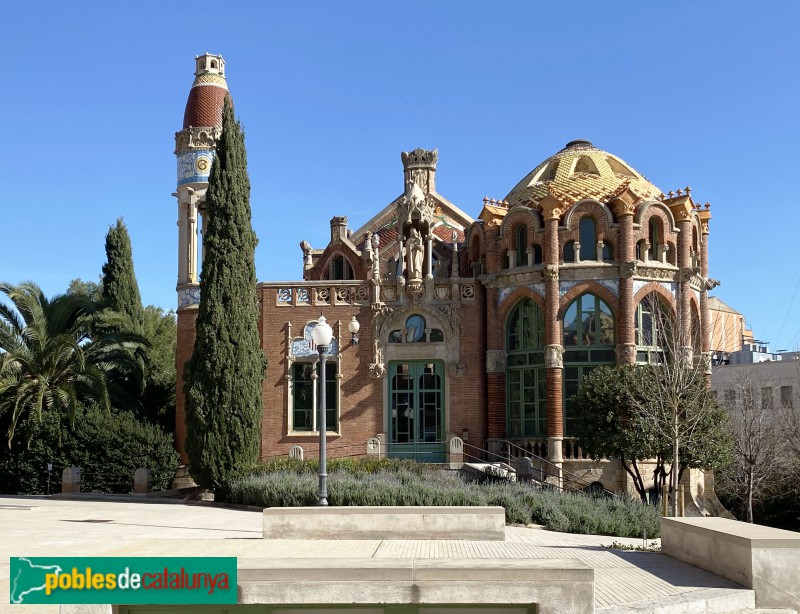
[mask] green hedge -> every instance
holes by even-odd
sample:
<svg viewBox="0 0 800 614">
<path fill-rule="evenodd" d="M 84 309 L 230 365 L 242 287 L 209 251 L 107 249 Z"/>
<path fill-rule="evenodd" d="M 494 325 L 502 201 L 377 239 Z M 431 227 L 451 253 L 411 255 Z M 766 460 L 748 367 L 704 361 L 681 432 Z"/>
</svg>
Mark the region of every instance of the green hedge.
<svg viewBox="0 0 800 614">
<path fill-rule="evenodd" d="M 0 437 L 0 493 L 19 494 L 43 494 L 47 492 L 47 463 L 53 463 L 50 487 L 50 493 L 60 492 L 62 471 L 67 466 L 78 466 L 81 470 L 81 489 L 86 492 L 127 493 L 133 489 L 133 476 L 136 469 L 142 467 L 150 469 L 153 490 L 166 489 L 179 461 L 171 436 L 155 425 L 138 421 L 132 413 L 124 411 L 110 413 L 95 407 L 78 410 L 73 425 L 67 420 L 59 421 L 57 415 L 45 414 L 37 426 L 30 447 L 26 447 L 23 437 L 14 438 L 10 451 L 5 440 Z"/>
<path fill-rule="evenodd" d="M 470 484 L 455 475 L 439 471 L 429 471 L 413 463 L 401 464 L 396 461 L 371 461 L 369 466 L 345 459 L 340 466 L 333 460 L 329 467 L 329 504 L 335 506 L 471 506 L 498 505 L 505 508 L 507 522 L 517 524 L 536 523 L 555 531 L 625 537 L 641 537 L 654 538 L 659 536 L 659 515 L 656 509 L 633 500 L 596 498 L 585 495 L 544 490 L 528 485 L 509 483 Z M 318 479 L 312 469 L 313 461 L 300 462 L 283 460 L 231 480 L 226 497 L 230 502 L 265 507 L 314 506 L 317 500 Z"/>
</svg>

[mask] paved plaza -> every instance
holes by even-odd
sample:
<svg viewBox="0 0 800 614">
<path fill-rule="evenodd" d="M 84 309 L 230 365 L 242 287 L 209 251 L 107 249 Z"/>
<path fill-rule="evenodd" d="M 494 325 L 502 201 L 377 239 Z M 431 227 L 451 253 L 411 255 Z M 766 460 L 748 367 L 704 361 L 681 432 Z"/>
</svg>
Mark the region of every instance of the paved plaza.
<svg viewBox="0 0 800 614">
<path fill-rule="evenodd" d="M 660 554 L 605 548 L 613 542 L 641 545 L 643 540 L 558 533 L 534 528 L 507 526 L 506 541 L 414 540 L 309 541 L 303 540 L 262 540 L 262 513 L 203 505 L 125 501 L 101 501 L 16 497 L 0 498 L 0 611 L 16 614 L 57 614 L 56 606 L 9 605 L 9 556 L 233 556 L 249 559 L 307 558 L 315 559 L 376 558 L 543 559 L 572 558 L 583 561 L 595 569 L 595 607 L 598 612 L 627 612 L 631 607 L 646 608 L 678 604 L 707 599 L 735 602 L 751 592 L 733 583 Z"/>
</svg>

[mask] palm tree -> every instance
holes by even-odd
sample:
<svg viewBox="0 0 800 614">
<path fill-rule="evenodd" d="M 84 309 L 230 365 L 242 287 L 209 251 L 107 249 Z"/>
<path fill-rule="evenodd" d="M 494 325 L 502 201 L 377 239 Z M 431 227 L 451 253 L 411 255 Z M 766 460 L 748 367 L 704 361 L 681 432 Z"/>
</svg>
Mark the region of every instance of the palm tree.
<svg viewBox="0 0 800 614">
<path fill-rule="evenodd" d="M 81 402 L 96 402 L 107 410 L 111 407 L 106 374 L 115 369 L 127 369 L 136 372 L 137 354 L 143 346 L 142 337 L 97 325 L 114 317 L 113 313 L 98 310 L 98 306 L 87 297 L 74 294 L 58 295 L 48 299 L 34 282 L 24 282 L 16 286 L 0 281 L 0 291 L 7 296 L 11 304 L 0 303 L 0 415 L 8 424 L 8 442 L 9 448 L 19 424 L 24 424 L 29 444 L 35 426 L 45 412 L 55 412 L 60 418 L 67 416 L 72 420 Z M 90 337 L 91 330 L 101 331 Z"/>
</svg>

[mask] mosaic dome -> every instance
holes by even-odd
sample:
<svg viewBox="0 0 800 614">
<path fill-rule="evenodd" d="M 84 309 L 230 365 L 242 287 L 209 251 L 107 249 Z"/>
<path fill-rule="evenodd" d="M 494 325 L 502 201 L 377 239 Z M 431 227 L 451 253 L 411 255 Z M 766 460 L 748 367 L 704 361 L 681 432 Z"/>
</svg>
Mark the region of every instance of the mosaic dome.
<svg viewBox="0 0 800 614">
<path fill-rule="evenodd" d="M 662 191 L 622 160 L 616 156 L 593 146 L 591 142 L 583 140 L 576 140 L 570 142 L 559 152 L 543 161 L 511 190 L 505 199 L 510 206 L 518 205 L 535 206 L 552 190 L 563 199 L 575 202 L 587 198 L 606 202 L 627 185 L 641 199 L 651 200 L 658 199 Z"/>
<path fill-rule="evenodd" d="M 212 72 L 200 72 L 195 78 L 186 105 L 183 123 L 183 128 L 194 127 L 218 127 L 222 125 L 222 113 L 225 97 L 229 92 L 226 80 L 223 75 Z"/>
</svg>

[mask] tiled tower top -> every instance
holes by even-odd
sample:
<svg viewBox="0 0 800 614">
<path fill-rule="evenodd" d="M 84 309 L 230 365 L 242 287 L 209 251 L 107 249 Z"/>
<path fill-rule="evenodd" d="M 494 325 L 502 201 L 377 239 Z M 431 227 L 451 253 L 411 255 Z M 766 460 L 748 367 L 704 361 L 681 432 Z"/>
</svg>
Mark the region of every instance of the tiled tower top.
<svg viewBox="0 0 800 614">
<path fill-rule="evenodd" d="M 189 94 L 184 114 L 183 129 L 190 127 L 221 127 L 222 110 L 225 98 L 229 94 L 225 74 L 225 62 L 221 55 L 209 54 L 207 53 L 196 57 L 196 76 Z"/>
</svg>

